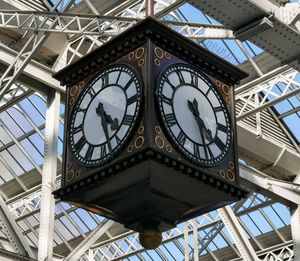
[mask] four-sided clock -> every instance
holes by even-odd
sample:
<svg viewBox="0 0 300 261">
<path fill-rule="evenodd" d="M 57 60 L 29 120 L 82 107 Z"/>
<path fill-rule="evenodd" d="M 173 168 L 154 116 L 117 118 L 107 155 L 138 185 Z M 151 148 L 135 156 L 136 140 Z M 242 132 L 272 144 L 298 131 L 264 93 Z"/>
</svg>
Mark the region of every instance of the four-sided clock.
<svg viewBox="0 0 300 261">
<path fill-rule="evenodd" d="M 201 47 L 149 17 L 68 67 L 57 73 L 55 77 L 67 86 L 62 187 L 54 192 L 55 197 L 94 212 L 123 224 L 128 228 L 141 233 L 141 243 L 148 248 L 156 247 L 161 239 L 160 232 L 165 231 L 188 219 L 231 203 L 243 197 L 248 193 L 239 187 L 238 158 L 237 151 L 233 85 L 246 76 L 244 72 L 205 50 Z"/>
</svg>

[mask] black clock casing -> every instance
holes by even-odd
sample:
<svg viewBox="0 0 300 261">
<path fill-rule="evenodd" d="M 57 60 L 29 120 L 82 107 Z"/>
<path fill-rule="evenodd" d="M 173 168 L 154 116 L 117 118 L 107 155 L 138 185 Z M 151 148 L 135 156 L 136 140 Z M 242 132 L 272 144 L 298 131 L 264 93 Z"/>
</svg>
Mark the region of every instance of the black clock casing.
<svg viewBox="0 0 300 261">
<path fill-rule="evenodd" d="M 234 202 L 245 196 L 247 192 L 239 187 L 239 176 L 238 169 L 233 85 L 247 74 L 151 18 L 147 18 L 125 32 L 56 74 L 54 77 L 67 87 L 62 187 L 54 192 L 55 197 L 67 201 L 121 223 L 137 232 L 151 227 L 164 231 L 185 220 Z M 130 123 L 130 128 L 120 146 L 106 159 L 95 163 L 84 162 L 84 158 L 92 156 L 86 151 L 81 153 L 83 160 L 78 157 L 72 148 L 72 117 L 89 87 L 106 70 L 121 65 L 130 68 L 138 74 L 136 86 L 140 87 L 137 109 L 133 114 L 134 118 Z M 178 137 L 172 129 L 173 120 L 168 112 L 164 113 L 161 88 L 171 68 L 180 68 L 187 71 L 194 70 L 198 82 L 203 81 L 207 83 L 217 103 L 212 102 L 207 94 L 193 80 L 192 74 L 178 77 L 178 81 L 195 89 L 195 97 L 186 97 L 182 102 L 189 118 L 195 122 L 193 131 L 185 130 L 185 142 L 190 138 L 196 140 L 199 146 L 198 150 L 203 149 L 201 153 L 193 148 L 189 151 L 200 157 L 193 157 L 185 151 L 188 145 L 184 143 L 181 148 L 182 134 Z M 101 130 L 95 128 L 94 132 L 104 130 L 100 119 L 105 119 L 112 139 L 117 129 L 113 129 L 113 122 L 116 117 L 120 126 L 126 113 L 115 117 L 99 97 L 92 110 Z M 215 121 L 213 124 L 200 116 L 214 114 Z M 217 148 L 213 151 L 212 146 L 205 150 L 200 146 L 214 143 Z M 201 107 L 203 103 L 211 104 L 207 112 Z M 104 117 L 100 102 L 104 105 L 104 110 L 109 117 Z M 203 158 L 204 154 L 211 155 L 211 160 Z M 197 129 L 201 135 L 195 137 Z"/>
</svg>

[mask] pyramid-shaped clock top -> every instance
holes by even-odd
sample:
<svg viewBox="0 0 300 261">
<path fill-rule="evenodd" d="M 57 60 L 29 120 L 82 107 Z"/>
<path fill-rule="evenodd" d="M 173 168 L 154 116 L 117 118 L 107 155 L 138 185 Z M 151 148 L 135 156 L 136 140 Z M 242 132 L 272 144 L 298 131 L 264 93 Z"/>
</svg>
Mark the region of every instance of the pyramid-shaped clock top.
<svg viewBox="0 0 300 261">
<path fill-rule="evenodd" d="M 183 221 L 231 203 L 243 197 L 248 193 L 239 187 L 238 161 L 233 86 L 246 76 L 244 72 L 150 17 L 140 22 L 110 41 L 54 75 L 62 84 L 67 85 L 62 187 L 53 193 L 56 197 L 112 219 L 133 230 L 156 236 L 158 231 L 164 231 Z"/>
</svg>

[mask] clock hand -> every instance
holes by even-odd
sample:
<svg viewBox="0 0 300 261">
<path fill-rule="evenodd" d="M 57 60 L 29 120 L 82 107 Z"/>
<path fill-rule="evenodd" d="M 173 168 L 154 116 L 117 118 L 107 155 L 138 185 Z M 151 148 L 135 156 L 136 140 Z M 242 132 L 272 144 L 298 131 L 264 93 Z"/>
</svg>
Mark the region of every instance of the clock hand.
<svg viewBox="0 0 300 261">
<path fill-rule="evenodd" d="M 205 125 L 203 120 L 201 119 L 200 114 L 198 107 L 198 103 L 195 97 L 192 103 L 190 100 L 186 100 L 188 101 L 188 106 L 191 111 L 193 114 L 195 118 L 198 125 L 199 129 L 202 134 L 203 131 L 205 137 L 208 141 L 212 141 L 213 139 L 211 134 L 211 130 L 207 129 Z M 201 135 L 202 139 L 204 144 L 205 144 L 205 140 L 203 138 L 201 133 Z"/>
<path fill-rule="evenodd" d="M 104 110 L 104 114 L 107 122 L 111 124 L 111 130 L 116 130 L 119 126 L 118 122 L 118 118 L 111 119 L 113 118 L 109 115 L 108 116 Z"/>
<path fill-rule="evenodd" d="M 100 101 L 96 110 L 96 114 L 100 116 L 101 118 L 101 124 L 104 131 L 105 136 L 108 146 L 110 154 L 111 156 L 112 154 L 112 148 L 111 143 L 109 138 L 108 129 L 108 124 L 106 118 L 106 114 L 104 110 L 103 104 Z"/>
</svg>

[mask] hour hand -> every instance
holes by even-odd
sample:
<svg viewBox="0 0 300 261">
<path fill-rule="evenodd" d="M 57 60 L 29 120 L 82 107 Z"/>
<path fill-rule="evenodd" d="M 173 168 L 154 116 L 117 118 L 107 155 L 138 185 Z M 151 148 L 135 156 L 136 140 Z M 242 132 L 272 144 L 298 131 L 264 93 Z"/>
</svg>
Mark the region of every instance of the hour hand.
<svg viewBox="0 0 300 261">
<path fill-rule="evenodd" d="M 113 118 L 105 112 L 104 108 L 103 103 L 99 102 L 98 107 L 96 109 L 96 113 L 101 117 L 102 121 L 106 123 L 107 124 L 111 124 L 111 130 L 115 130 L 119 127 L 118 118 L 111 119 Z"/>
</svg>

